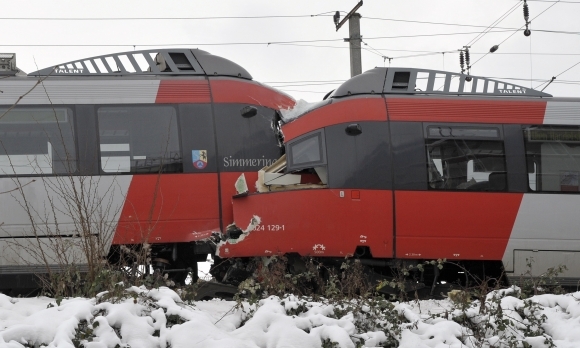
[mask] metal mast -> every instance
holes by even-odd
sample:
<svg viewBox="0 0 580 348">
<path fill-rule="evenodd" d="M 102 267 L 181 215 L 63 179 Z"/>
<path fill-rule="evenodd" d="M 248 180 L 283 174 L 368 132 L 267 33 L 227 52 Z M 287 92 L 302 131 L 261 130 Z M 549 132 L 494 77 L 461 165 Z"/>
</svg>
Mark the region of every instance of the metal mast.
<svg viewBox="0 0 580 348">
<path fill-rule="evenodd" d="M 360 34 L 360 21 L 361 15 L 355 12 L 363 5 L 363 1 L 361 0 L 347 15 L 343 20 L 336 24 L 336 31 L 338 31 L 343 24 L 348 20 L 349 22 L 349 38 L 344 38 L 345 42 L 349 42 L 350 50 L 350 62 L 351 78 L 362 73 L 361 52 L 361 47 L 362 37 Z"/>
</svg>

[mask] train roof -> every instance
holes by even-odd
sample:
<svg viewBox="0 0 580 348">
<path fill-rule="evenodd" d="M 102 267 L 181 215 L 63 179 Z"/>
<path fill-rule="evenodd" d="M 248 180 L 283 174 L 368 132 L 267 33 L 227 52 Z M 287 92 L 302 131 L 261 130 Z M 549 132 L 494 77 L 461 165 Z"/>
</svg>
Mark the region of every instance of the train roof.
<svg viewBox="0 0 580 348">
<path fill-rule="evenodd" d="M 165 75 L 224 76 L 237 77 L 252 80 L 250 73 L 239 65 L 225 58 L 211 54 L 205 51 L 197 49 L 171 48 L 167 49 L 158 49 L 123 52 L 86 58 L 63 63 L 36 71 L 28 74 L 29 77 L 52 76 L 127 76 L 150 75 L 161 76 Z"/>
<path fill-rule="evenodd" d="M 336 98 L 359 94 L 409 94 L 432 95 L 456 95 L 518 97 L 552 97 L 552 95 L 526 87 L 488 78 L 443 71 L 412 68 L 389 67 L 389 68 L 378 67 L 367 71 L 348 80 L 339 87 L 329 97 Z"/>
</svg>

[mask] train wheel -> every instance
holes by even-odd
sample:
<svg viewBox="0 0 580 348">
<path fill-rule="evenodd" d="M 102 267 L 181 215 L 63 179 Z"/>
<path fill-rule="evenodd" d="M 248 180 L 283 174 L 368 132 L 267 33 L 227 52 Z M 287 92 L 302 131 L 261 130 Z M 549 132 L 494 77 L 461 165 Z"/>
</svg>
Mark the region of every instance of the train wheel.
<svg viewBox="0 0 580 348">
<path fill-rule="evenodd" d="M 191 283 L 197 282 L 198 278 L 198 266 L 197 262 L 194 262 L 187 264 L 183 262 L 177 262 L 175 266 L 177 268 L 172 272 L 168 271 L 168 279 L 174 282 L 176 286 L 179 285 L 186 285 L 186 283 L 188 276 L 191 276 Z"/>
<path fill-rule="evenodd" d="M 197 282 L 198 276 L 198 267 L 197 262 L 193 261 L 188 263 L 179 260 L 175 263 L 171 263 L 164 259 L 158 258 L 154 260 L 153 265 L 154 274 L 160 275 L 164 278 L 173 282 L 177 286 L 186 285 L 187 276 L 191 275 L 192 283 Z"/>
</svg>

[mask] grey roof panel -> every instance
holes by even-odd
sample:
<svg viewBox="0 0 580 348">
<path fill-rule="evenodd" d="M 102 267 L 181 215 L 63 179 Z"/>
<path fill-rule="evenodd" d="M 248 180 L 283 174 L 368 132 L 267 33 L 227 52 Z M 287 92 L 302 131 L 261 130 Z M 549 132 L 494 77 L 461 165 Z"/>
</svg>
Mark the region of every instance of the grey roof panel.
<svg viewBox="0 0 580 348">
<path fill-rule="evenodd" d="M 199 50 L 192 50 L 192 51 L 200 64 L 208 75 L 213 75 L 228 76 L 239 77 L 252 80 L 252 77 L 249 72 L 239 65 L 225 58 L 213 55 L 205 51 Z"/>
<path fill-rule="evenodd" d="M 463 74 L 443 71 L 411 68 L 382 68 L 387 70 L 386 80 L 384 86 L 383 92 L 387 94 L 424 94 L 447 95 L 477 95 L 500 96 L 552 97 L 552 95 L 526 87 L 502 81 L 476 76 L 471 76 Z"/>
<path fill-rule="evenodd" d="M 28 75 L 33 76 L 123 76 L 146 75 L 207 75 L 211 75 L 241 77 L 247 79 L 252 79 L 251 75 L 241 66 L 226 59 L 201 50 L 177 48 L 178 49 L 167 49 L 132 51 L 117 53 L 81 59 L 60 64 L 33 72 Z"/>
<path fill-rule="evenodd" d="M 387 70 L 384 68 L 374 68 L 352 78 L 347 81 L 340 86 L 332 93 L 330 97 L 342 97 L 357 94 L 371 94 L 375 93 L 380 94 L 382 93 Z"/>
<path fill-rule="evenodd" d="M 461 95 L 484 96 L 508 96 L 531 97 L 553 97 L 550 94 L 507 82 L 476 76 L 469 76 L 457 73 L 434 70 L 410 68 L 374 68 L 345 82 L 332 93 L 331 98 L 338 98 L 358 94 L 394 94 L 417 95 Z"/>
</svg>

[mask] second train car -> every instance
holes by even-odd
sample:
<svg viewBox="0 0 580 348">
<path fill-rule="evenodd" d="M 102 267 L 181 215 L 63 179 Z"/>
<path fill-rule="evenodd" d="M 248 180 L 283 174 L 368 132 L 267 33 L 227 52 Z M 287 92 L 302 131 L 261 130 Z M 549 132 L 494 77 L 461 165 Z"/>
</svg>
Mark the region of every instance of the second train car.
<svg viewBox="0 0 580 348">
<path fill-rule="evenodd" d="M 534 277 L 561 264 L 569 269 L 560 275 L 561 283 L 576 286 L 580 278 L 580 105 L 580 98 L 554 98 L 546 93 L 496 80 L 432 70 L 396 68 L 375 68 L 344 83 L 327 98 L 282 126 L 286 152 L 275 164 L 262 170 L 257 184 L 260 192 L 240 195 L 234 198 L 234 221 L 239 230 L 220 243 L 217 251 L 220 258 L 293 254 L 319 257 L 326 260 L 357 256 L 365 265 L 395 268 L 399 265 L 443 259 L 463 267 L 444 267 L 443 272 L 433 271 L 425 283 L 452 282 L 465 279 L 465 269 L 478 277 L 499 277 L 503 272 L 512 283 L 529 270 Z"/>
</svg>

